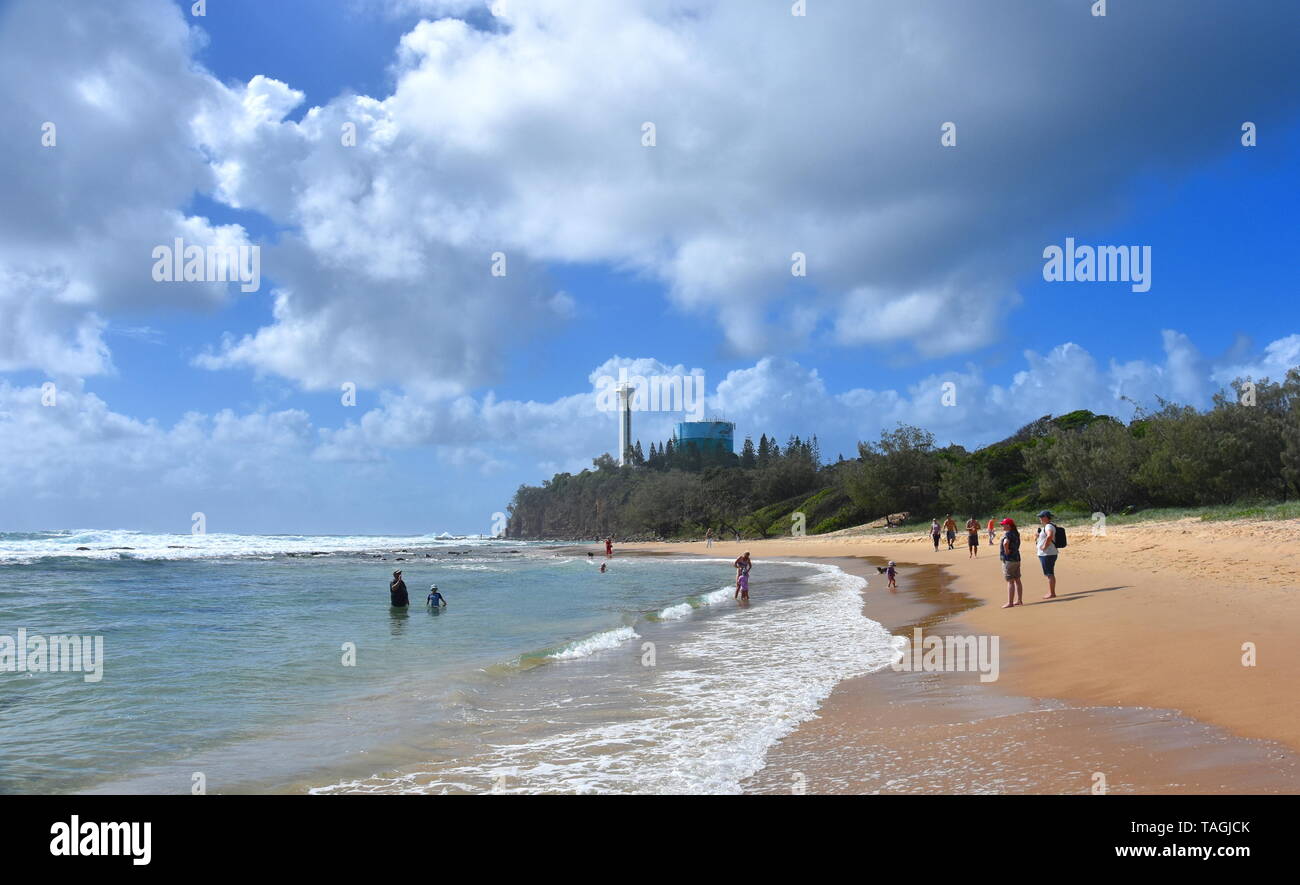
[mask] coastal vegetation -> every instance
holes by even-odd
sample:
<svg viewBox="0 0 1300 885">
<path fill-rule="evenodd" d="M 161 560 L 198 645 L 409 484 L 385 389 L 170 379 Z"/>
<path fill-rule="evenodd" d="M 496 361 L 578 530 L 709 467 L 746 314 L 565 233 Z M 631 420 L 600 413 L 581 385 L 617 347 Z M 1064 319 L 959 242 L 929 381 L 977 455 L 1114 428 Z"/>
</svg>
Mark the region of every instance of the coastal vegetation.
<svg viewBox="0 0 1300 885">
<path fill-rule="evenodd" d="M 1208 517 L 1294 515 L 1300 500 L 1300 369 L 1291 369 L 1282 382 L 1237 380 L 1204 411 L 1163 401 L 1156 411 L 1139 410 L 1129 423 L 1085 410 L 1040 418 L 998 442 L 970 451 L 958 445 L 938 446 L 932 433 L 903 423 L 882 433 L 878 440 L 858 443 L 857 458 L 824 462 L 816 438 L 789 437 L 783 445 L 766 434 L 746 439 L 739 454 L 652 442 L 646 452 L 637 442 L 630 465 L 621 468 L 607 453 L 594 460 L 592 469 L 557 475 L 537 486 L 521 486 L 510 506 L 506 537 L 547 539 L 700 537 L 710 528 L 721 537 L 761 538 L 803 533 L 818 534 L 869 524 L 883 531 L 904 529 L 950 512 L 959 518 L 1027 515 L 1047 506 L 1066 518 L 1132 520 L 1149 513 L 1201 513 Z"/>
</svg>

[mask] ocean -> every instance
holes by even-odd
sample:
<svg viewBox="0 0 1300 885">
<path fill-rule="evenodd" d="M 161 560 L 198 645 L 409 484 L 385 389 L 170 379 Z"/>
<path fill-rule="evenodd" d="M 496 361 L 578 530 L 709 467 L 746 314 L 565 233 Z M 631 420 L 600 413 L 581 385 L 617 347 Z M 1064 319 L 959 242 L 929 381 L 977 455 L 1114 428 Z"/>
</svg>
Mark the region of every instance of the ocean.
<svg viewBox="0 0 1300 885">
<path fill-rule="evenodd" d="M 726 559 L 615 555 L 602 575 L 596 558 L 552 545 L 453 537 L 161 535 L 121 531 L 0 533 L 0 793 L 344 793 L 733 793 L 763 766 L 768 749 L 810 717 L 838 681 L 887 667 L 896 644 L 889 632 L 861 614 L 862 580 L 827 564 L 756 560 L 749 607 L 732 600 L 734 572 Z M 21 631 L 30 654 L 35 637 L 80 636 L 102 640 L 102 678 L 5 657 L 5 636 L 15 647 Z M 406 611 L 389 608 L 387 581 L 401 567 L 414 604 Z M 424 607 L 424 597 L 435 582 L 449 603 L 440 612 Z"/>
</svg>

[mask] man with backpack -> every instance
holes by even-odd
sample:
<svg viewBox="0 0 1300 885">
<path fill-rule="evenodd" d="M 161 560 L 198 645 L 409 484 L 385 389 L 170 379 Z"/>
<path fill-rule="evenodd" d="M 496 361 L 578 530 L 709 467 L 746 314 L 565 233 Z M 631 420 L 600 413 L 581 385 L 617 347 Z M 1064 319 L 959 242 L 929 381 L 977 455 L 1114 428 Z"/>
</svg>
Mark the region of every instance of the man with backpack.
<svg viewBox="0 0 1300 885">
<path fill-rule="evenodd" d="M 1053 515 L 1049 510 L 1043 510 L 1038 515 L 1041 523 L 1036 542 L 1037 550 L 1043 572 L 1048 580 L 1049 592 L 1043 599 L 1056 599 L 1056 579 L 1054 571 L 1060 548 L 1066 547 L 1066 538 L 1064 529 L 1052 523 Z"/>
</svg>

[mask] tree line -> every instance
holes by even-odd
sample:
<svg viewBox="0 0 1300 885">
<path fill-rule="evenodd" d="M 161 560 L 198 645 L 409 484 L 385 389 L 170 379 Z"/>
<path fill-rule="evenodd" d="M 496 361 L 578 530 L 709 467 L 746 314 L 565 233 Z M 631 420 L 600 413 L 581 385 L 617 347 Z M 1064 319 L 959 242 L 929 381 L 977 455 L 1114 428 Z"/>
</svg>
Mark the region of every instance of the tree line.
<svg viewBox="0 0 1300 885">
<path fill-rule="evenodd" d="M 1147 508 L 1278 502 L 1300 498 L 1300 369 L 1291 369 L 1282 382 L 1237 380 L 1205 410 L 1161 401 L 1156 411 L 1140 410 L 1129 423 L 1085 410 L 1037 419 L 1002 441 L 971 451 L 957 445 L 937 446 L 933 433 L 904 423 L 883 432 L 878 440 L 858 443 L 858 458 L 824 463 L 815 438 L 790 437 L 783 447 L 765 433 L 756 444 L 747 437 L 739 454 L 699 449 L 693 444 L 651 443 L 648 456 L 637 441 L 629 466 L 620 468 L 608 454 L 595 458 L 592 469 L 557 475 L 538 486 L 521 486 L 509 508 L 508 537 L 566 539 L 598 537 L 699 537 L 707 529 L 750 538 L 789 534 L 796 526 L 813 535 L 909 513 L 927 522 L 935 514 L 985 515 L 997 511 L 1053 510 L 1111 514 Z"/>
</svg>

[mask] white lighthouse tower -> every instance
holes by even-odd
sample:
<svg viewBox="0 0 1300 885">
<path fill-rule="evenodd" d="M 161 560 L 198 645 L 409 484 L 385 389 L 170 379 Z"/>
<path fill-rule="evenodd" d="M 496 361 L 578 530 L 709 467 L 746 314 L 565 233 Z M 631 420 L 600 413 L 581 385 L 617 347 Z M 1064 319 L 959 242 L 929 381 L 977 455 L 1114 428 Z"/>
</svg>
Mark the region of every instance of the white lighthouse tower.
<svg viewBox="0 0 1300 885">
<path fill-rule="evenodd" d="M 617 388 L 619 396 L 619 466 L 629 466 L 631 462 L 632 448 L 631 423 L 631 399 L 636 387 L 632 384 L 624 383 Z"/>
</svg>

